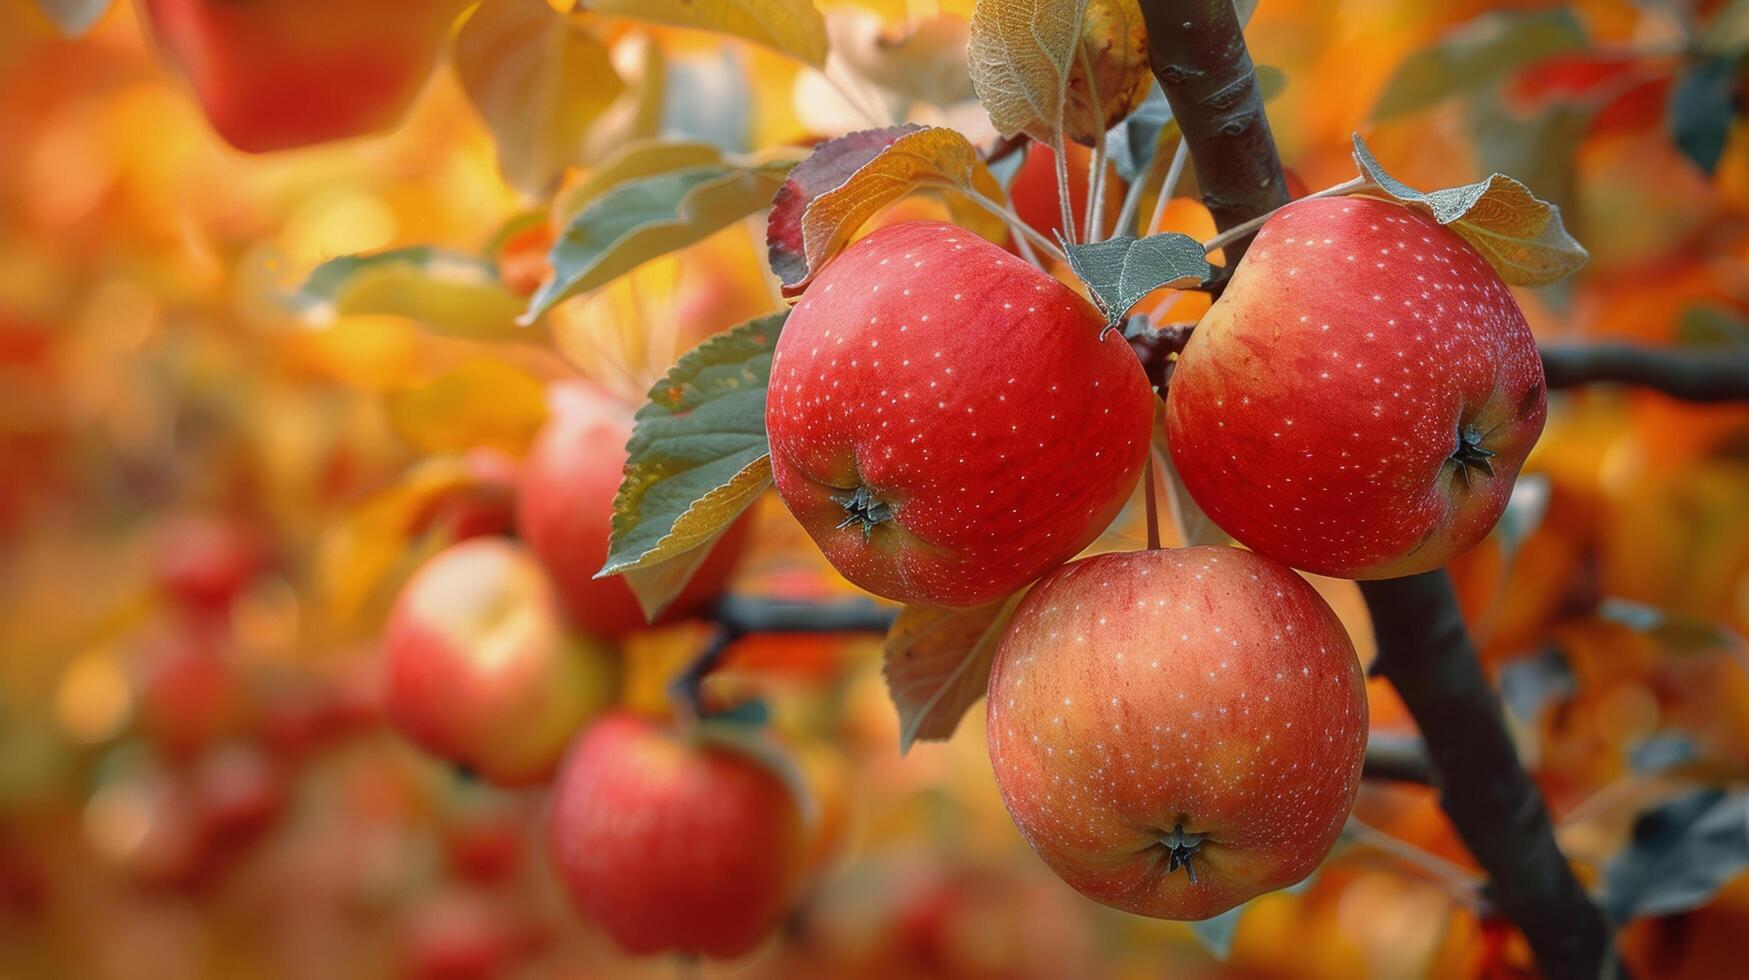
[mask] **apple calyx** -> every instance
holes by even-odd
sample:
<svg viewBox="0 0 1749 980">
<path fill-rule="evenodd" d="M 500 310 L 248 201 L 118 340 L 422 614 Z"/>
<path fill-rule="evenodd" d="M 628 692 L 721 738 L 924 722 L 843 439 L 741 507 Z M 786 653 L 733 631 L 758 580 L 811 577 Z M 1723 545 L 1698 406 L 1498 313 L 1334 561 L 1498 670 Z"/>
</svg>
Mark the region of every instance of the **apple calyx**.
<svg viewBox="0 0 1749 980">
<path fill-rule="evenodd" d="M 1483 435 L 1474 428 L 1460 428 L 1457 446 L 1449 458 L 1457 465 L 1457 475 L 1467 489 L 1471 483 L 1471 471 L 1474 470 L 1492 477 L 1494 473 L 1493 466 L 1489 461 L 1496 453 L 1481 446 Z"/>
<path fill-rule="evenodd" d="M 864 541 L 868 541 L 874 527 L 892 519 L 893 513 L 890 506 L 873 495 L 866 486 L 859 485 L 851 492 L 832 496 L 832 500 L 844 508 L 846 516 L 835 528 L 842 529 L 860 524 Z"/>
<path fill-rule="evenodd" d="M 1185 831 L 1182 819 L 1180 819 L 1169 834 L 1160 838 L 1159 843 L 1166 851 L 1166 873 L 1170 874 L 1182 866 L 1193 884 L 1198 880 L 1192 859 L 1199 851 L 1207 835 Z"/>
</svg>

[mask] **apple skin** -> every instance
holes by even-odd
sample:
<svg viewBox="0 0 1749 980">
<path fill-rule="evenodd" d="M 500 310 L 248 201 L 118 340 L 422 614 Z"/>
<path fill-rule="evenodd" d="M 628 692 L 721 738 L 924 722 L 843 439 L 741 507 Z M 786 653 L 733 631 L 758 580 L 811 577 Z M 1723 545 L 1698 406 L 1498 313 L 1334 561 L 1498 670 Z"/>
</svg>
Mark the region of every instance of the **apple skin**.
<svg viewBox="0 0 1749 980">
<path fill-rule="evenodd" d="M 733 751 L 698 744 L 654 721 L 622 710 L 601 718 L 577 740 L 553 788 L 547 835 L 550 858 L 579 911 L 601 926 L 628 953 L 643 955 L 666 951 L 730 959 L 746 954 L 778 928 L 792 901 L 806 846 L 800 814 L 790 790 L 772 772 Z"/>
<path fill-rule="evenodd" d="M 540 783 L 553 772 L 572 736 L 587 719 L 613 701 L 618 673 L 610 649 L 567 634 L 556 597 L 539 564 L 521 545 L 502 539 L 476 537 L 440 551 L 414 574 L 398 597 L 384 635 L 386 714 L 393 725 L 425 750 L 472 769 L 496 784 L 512 786 Z"/>
<path fill-rule="evenodd" d="M 574 625 L 596 636 L 614 640 L 650 625 L 629 586 L 620 576 L 595 579 L 608 554 L 613 502 L 622 481 L 633 424 L 633 409 L 597 387 L 581 380 L 556 383 L 549 392 L 551 416 L 536 437 L 523 461 L 517 500 L 517 529 L 545 566 Z M 725 590 L 746 543 L 754 517 L 750 509 L 723 534 L 682 592 L 657 620 L 657 625 L 675 622 L 702 611 Z"/>
<path fill-rule="evenodd" d="M 1148 449 L 1153 397 L 1139 363 L 1117 332 L 1101 337 L 1103 320 L 1090 304 L 1056 280 L 963 229 L 944 223 L 912 222 L 882 229 L 850 247 L 821 271 L 789 318 L 777 344 L 770 376 L 766 421 L 777 489 L 790 510 L 841 574 L 869 592 L 902 601 L 967 607 L 1001 598 L 1076 554 L 1106 528 L 1135 487 Z M 873 523 L 845 523 L 857 509 Z"/>
<path fill-rule="evenodd" d="M 1198 547 L 1108 554 L 1069 564 L 1038 583 L 1021 603 L 995 654 L 987 707 L 989 754 L 1001 794 L 1023 835 L 1049 866 L 1072 887 L 1100 903 L 1141 915 L 1190 921 L 1215 916 L 1259 894 L 1293 884 L 1310 873 L 1334 845 L 1357 794 L 1369 726 L 1364 678 L 1353 647 L 1333 611 L 1307 582 L 1275 561 L 1237 549 Z M 1167 869 L 1168 838 L 1178 826 L 1206 837 L 1190 860 L 1197 877 Z"/>
<path fill-rule="evenodd" d="M 261 536 L 242 520 L 225 516 L 192 514 L 168 518 L 154 529 L 151 558 L 152 574 L 156 587 L 165 595 L 190 610 L 223 611 L 268 567 L 267 547 Z"/>
<path fill-rule="evenodd" d="M 383 131 L 397 124 L 429 75 L 450 26 L 463 3 L 459 0 L 249 0 L 144 0 L 152 30 L 169 59 L 188 77 L 213 128 L 231 145 L 250 154 L 290 149 Z"/>
<path fill-rule="evenodd" d="M 1395 203 L 1352 197 L 1305 200 L 1283 208 L 1262 228 L 1223 294 L 1198 325 L 1169 379 L 1167 424 L 1172 455 L 1190 493 L 1216 523 L 1244 545 L 1286 564 L 1324 575 L 1363 579 L 1395 577 L 1437 568 L 1483 539 L 1501 515 L 1518 472 L 1544 425 L 1546 390 L 1538 349 L 1520 310 L 1500 278 L 1469 244 L 1429 219 Z M 1467 439 L 1479 449 L 1471 466 L 1461 461 Z"/>
</svg>

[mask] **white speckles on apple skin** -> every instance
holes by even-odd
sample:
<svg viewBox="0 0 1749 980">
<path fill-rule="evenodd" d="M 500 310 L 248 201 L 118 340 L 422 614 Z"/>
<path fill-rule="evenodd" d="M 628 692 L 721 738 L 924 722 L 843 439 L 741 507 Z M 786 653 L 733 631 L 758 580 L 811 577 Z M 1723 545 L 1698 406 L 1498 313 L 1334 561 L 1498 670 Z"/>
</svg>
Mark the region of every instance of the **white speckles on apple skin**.
<svg viewBox="0 0 1749 980">
<path fill-rule="evenodd" d="M 901 600 L 965 607 L 1000 598 L 1077 553 L 1110 523 L 1138 480 L 1148 447 L 1153 398 L 1140 364 L 1120 336 L 1101 337 L 1102 319 L 1088 303 L 1051 277 L 949 224 L 912 222 L 881 229 L 826 265 L 786 324 L 773 358 L 766 416 L 776 486 L 788 507 L 845 577 L 871 592 Z M 895 517 L 864 538 L 860 525 L 840 528 L 846 512 L 834 499 L 860 484 L 893 508 Z"/>
<path fill-rule="evenodd" d="M 1181 919 L 1207 918 L 1263 892 L 1293 883 L 1311 871 L 1334 844 L 1357 792 L 1368 728 L 1364 678 L 1350 641 L 1333 612 L 1303 578 L 1269 559 L 1236 549 L 1195 548 L 1102 555 L 1065 566 L 1038 582 L 1016 613 L 994 659 L 987 710 L 990 757 L 1005 802 L 1028 842 L 1065 881 L 1095 900 L 1138 914 Z M 1179 821 L 1192 833 L 1206 834 L 1195 884 L 1184 873 L 1166 874 L 1155 842 Z"/>
<path fill-rule="evenodd" d="M 1282 210 L 1264 226 L 1222 297 L 1201 321 L 1174 370 L 1168 394 L 1168 425 L 1174 458 L 1190 492 L 1220 526 L 1249 547 L 1293 566 L 1341 578 L 1384 578 L 1437 567 L 1478 542 L 1499 518 L 1521 464 L 1541 431 L 1546 410 L 1541 362 L 1528 327 L 1508 289 L 1477 252 L 1451 232 L 1398 204 L 1362 198 L 1304 200 Z M 1484 434 L 1495 475 L 1474 473 L 1466 486 L 1449 460 L 1461 426 Z M 1289 281 L 1283 262 L 1291 262 L 1301 275 Z"/>
</svg>

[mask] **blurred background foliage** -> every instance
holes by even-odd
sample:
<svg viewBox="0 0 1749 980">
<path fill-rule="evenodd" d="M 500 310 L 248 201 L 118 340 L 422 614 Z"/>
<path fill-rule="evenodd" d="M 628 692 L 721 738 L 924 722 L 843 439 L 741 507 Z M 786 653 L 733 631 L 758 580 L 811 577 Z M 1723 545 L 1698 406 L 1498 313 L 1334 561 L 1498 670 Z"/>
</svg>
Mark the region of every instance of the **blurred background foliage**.
<svg viewBox="0 0 1749 980">
<path fill-rule="evenodd" d="M 372 643 L 397 584 L 467 519 L 467 473 L 483 449 L 516 457 L 545 416 L 544 385 L 576 373 L 637 399 L 681 349 L 778 304 L 757 215 L 654 261 L 525 328 L 514 325 L 545 242 L 516 244 L 631 135 L 689 140 L 752 155 L 869 125 L 852 102 L 874 98 L 988 144 L 994 135 L 963 77 L 965 2 L 821 2 L 839 55 L 829 76 L 742 40 L 591 15 L 586 23 L 622 87 L 600 116 L 544 158 L 464 93 L 465 60 L 442 63 L 399 128 L 383 136 L 264 156 L 240 154 L 215 137 L 182 82 L 157 59 L 134 7 L 121 2 L 80 39 L 63 39 L 28 0 L 0 0 L 0 977 L 662 976 L 672 962 L 626 960 L 564 907 L 534 839 L 541 794 L 497 791 L 420 756 L 379 724 Z M 1601 388 L 1561 394 L 1506 521 L 1454 569 L 1467 615 L 1571 857 L 1634 921 L 1622 942 L 1641 976 L 1739 975 L 1749 915 L 1749 841 L 1679 833 L 1749 784 L 1749 409 L 1679 404 L 1641 391 Z M 1519 297 L 1541 339 L 1749 347 L 1749 129 L 1736 117 L 1749 18 L 1742 5 L 1589 1 L 1568 6 L 1398 0 L 1265 0 L 1247 30 L 1255 60 L 1286 73 L 1270 117 L 1286 164 L 1312 189 L 1349 178 L 1351 130 L 1414 186 L 1453 186 L 1503 169 L 1558 203 L 1593 259 L 1566 287 Z M 1475 873 L 1428 788 L 1368 783 L 1356 814 L 1407 847 L 1357 835 L 1304 890 L 1267 896 L 1215 929 L 1135 919 L 1082 900 L 1048 873 L 1012 829 L 991 782 L 978 710 L 951 741 L 900 754 L 874 638 L 753 637 L 710 684 L 723 699 L 759 694 L 840 823 L 843 843 L 783 936 L 750 962 L 704 973 L 779 977 L 1524 976 L 1530 958 L 1507 927 L 1478 912 Z M 851 594 L 772 499 L 736 591 L 807 598 Z M 311 271 L 335 257 L 430 245 L 478 277 L 413 256 L 414 297 L 398 309 L 309 290 Z M 667 678 L 705 642 L 699 627 L 678 626 L 629 639 L 625 700 L 659 711 Z M 1365 612 L 1351 583 L 1319 582 L 1369 654 Z M 1190 195 L 1163 209 L 1164 226 L 1208 237 L 1209 217 Z M 1392 693 L 1374 684 L 1374 728 L 1410 730 Z M 240 589 L 202 586 L 214 566 L 236 570 Z M 1695 873 L 1634 878 L 1634 860 Z M 1168 318 L 1194 318 L 1199 297 L 1188 294 Z M 898 214 L 941 213 L 933 202 L 909 201 Z M 1140 541 L 1132 513 L 1112 541 Z"/>
</svg>

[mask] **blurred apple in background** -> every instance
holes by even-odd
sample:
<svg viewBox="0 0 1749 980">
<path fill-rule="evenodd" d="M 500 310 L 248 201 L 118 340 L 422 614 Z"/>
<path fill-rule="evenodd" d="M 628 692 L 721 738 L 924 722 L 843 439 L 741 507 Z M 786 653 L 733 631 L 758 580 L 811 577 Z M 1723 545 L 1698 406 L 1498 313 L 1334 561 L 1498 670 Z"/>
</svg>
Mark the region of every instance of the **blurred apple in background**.
<svg viewBox="0 0 1749 980">
<path fill-rule="evenodd" d="M 396 125 L 430 74 L 447 31 L 463 4 L 460 0 L 252 0 L 144 0 L 152 30 L 168 57 L 186 75 L 215 130 L 231 145 L 250 153 L 284 150 L 383 131 Z"/>
<path fill-rule="evenodd" d="M 547 835 L 550 858 L 578 910 L 605 930 L 627 952 L 638 955 L 669 951 L 727 959 L 744 956 L 775 931 L 790 905 L 807 846 L 795 796 L 776 774 L 739 752 L 707 744 L 646 718 L 620 711 L 600 719 L 579 738 L 554 785 Z"/>
<path fill-rule="evenodd" d="M 387 714 L 396 727 L 427 751 L 472 769 L 491 781 L 513 786 L 543 780 L 553 771 L 571 737 L 589 716 L 613 701 L 617 686 L 617 667 L 612 651 L 591 640 L 568 634 L 546 573 L 523 546 L 505 539 L 477 538 L 450 546 L 422 566 L 399 595 L 384 635 Z"/>
<path fill-rule="evenodd" d="M 551 415 L 524 459 L 518 499 L 518 530 L 544 564 L 573 623 L 595 636 L 613 639 L 648 625 L 642 609 L 622 577 L 594 578 L 607 558 L 614 498 L 620 487 L 633 425 L 633 409 L 601 389 L 582 380 L 555 384 L 550 392 Z M 689 583 L 658 621 L 673 622 L 700 611 L 722 592 L 745 545 L 752 519 L 751 511 L 736 521 L 716 544 Z"/>
</svg>

